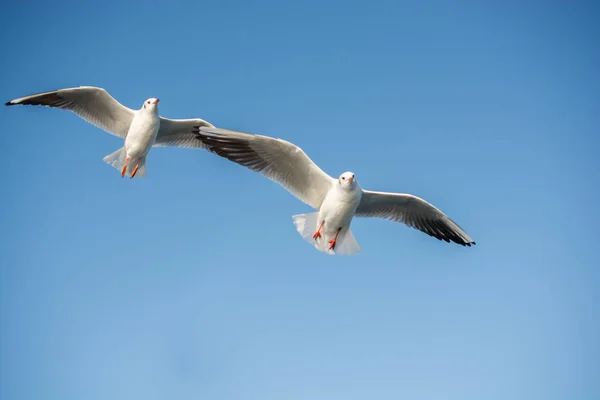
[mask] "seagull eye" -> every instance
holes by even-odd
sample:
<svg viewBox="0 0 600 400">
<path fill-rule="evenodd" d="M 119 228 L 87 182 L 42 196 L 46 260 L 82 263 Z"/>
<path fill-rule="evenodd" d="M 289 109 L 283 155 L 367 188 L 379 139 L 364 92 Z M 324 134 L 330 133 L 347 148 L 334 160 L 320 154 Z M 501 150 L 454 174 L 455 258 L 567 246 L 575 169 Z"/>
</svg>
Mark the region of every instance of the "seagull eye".
<svg viewBox="0 0 600 400">
<path fill-rule="evenodd" d="M 345 177 L 342 177 L 343 180 L 345 180 Z"/>
</svg>

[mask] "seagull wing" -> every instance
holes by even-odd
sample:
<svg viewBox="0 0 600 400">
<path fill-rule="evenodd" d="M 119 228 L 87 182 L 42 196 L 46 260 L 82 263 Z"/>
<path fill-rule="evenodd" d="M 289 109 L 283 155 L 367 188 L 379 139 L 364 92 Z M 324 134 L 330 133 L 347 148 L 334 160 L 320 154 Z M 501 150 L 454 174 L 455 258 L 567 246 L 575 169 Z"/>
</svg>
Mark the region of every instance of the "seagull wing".
<svg viewBox="0 0 600 400">
<path fill-rule="evenodd" d="M 400 222 L 438 239 L 459 244 L 465 246 L 470 246 L 476 244 L 463 229 L 433 205 L 418 197 L 408 194 L 379 192 L 363 190 L 363 194 L 355 215 L 359 217 L 370 217 L 387 219 L 396 222 Z"/>
<path fill-rule="evenodd" d="M 324 199 L 331 188 L 335 180 L 319 168 L 305 153 L 301 148 L 287 141 L 270 137 L 217 128 L 198 127 L 195 131 L 197 138 L 205 144 L 214 153 L 257 172 L 278 183 L 292 194 L 315 209 L 319 209 Z"/>
<path fill-rule="evenodd" d="M 198 140 L 196 136 L 193 132 L 195 126 L 210 127 L 215 127 L 207 121 L 200 119 L 170 119 L 162 117 L 160 119 L 160 128 L 155 141 L 154 147 L 174 147 L 197 148 L 206 148 L 202 141 Z"/>
<path fill-rule="evenodd" d="M 107 92 L 101 88 L 86 86 L 81 87 L 62 89 L 54 91 L 36 94 L 16 99 L 6 103 L 7 106 L 20 104 L 25 105 L 37 105 L 63 109 L 73 112 L 83 119 L 107 132 L 125 139 L 127 134 L 135 113 L 135 111 L 124 106 L 117 101 Z"/>
</svg>

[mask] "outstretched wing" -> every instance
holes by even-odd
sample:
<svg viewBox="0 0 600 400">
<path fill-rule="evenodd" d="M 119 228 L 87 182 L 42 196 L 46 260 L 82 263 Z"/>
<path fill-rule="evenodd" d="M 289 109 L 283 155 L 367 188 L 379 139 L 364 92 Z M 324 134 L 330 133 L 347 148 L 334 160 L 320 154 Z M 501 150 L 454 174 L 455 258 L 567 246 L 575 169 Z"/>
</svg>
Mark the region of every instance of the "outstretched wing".
<svg viewBox="0 0 600 400">
<path fill-rule="evenodd" d="M 25 105 L 37 105 L 63 109 L 73 112 L 88 122 L 102 129 L 107 132 L 125 139 L 127 134 L 135 113 L 135 111 L 122 105 L 103 89 L 101 88 L 86 86 L 62 89 L 54 91 L 36 94 L 16 99 L 6 103 L 7 106 L 20 104 Z"/>
<path fill-rule="evenodd" d="M 316 209 L 319 209 L 324 199 L 331 188 L 335 180 L 320 169 L 305 153 L 301 148 L 287 141 L 270 137 L 217 128 L 198 127 L 195 132 L 199 140 L 203 142 L 214 153 L 255 171 L 276 182 L 302 201 Z"/>
<path fill-rule="evenodd" d="M 403 223 L 438 239 L 459 244 L 465 246 L 471 246 L 476 244 L 464 230 L 441 211 L 421 198 L 408 194 L 377 192 L 363 190 L 363 194 L 355 215 L 361 217 L 370 217 L 381 218 Z"/>
</svg>

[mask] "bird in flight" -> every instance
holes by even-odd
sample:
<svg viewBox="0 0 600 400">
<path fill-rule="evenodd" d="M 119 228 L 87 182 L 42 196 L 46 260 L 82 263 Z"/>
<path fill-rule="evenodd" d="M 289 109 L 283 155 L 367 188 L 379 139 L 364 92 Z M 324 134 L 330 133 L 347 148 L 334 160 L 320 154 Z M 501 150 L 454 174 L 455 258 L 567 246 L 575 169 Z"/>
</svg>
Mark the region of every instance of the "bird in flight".
<svg viewBox="0 0 600 400">
<path fill-rule="evenodd" d="M 104 161 L 120 171 L 122 178 L 126 175 L 132 177 L 146 177 L 146 158 L 151 148 L 169 146 L 195 148 L 203 148 L 202 144 L 195 137 L 192 133 L 193 126 L 213 127 L 213 125 L 202 119 L 169 119 L 160 116 L 158 108 L 159 98 L 150 98 L 145 100 L 140 109 L 134 110 L 124 106 L 117 101 L 105 89 L 89 86 L 63 89 L 31 95 L 9 101 L 6 106 L 19 105 L 39 105 L 71 111 L 86 121 L 112 134 L 124 139 L 124 146 L 118 150 L 104 157 Z"/>
<path fill-rule="evenodd" d="M 301 148 L 285 140 L 259 135 L 199 125 L 193 128 L 195 135 L 212 152 L 222 157 L 253 170 L 278 183 L 296 197 L 318 211 L 312 213 L 295 215 L 292 217 L 297 230 L 304 239 L 315 246 L 319 251 L 330 254 L 351 255 L 361 251 L 350 229 L 353 217 L 370 217 L 381 218 L 403 223 L 419 230 L 437 239 L 465 246 L 475 245 L 474 241 L 464 230 L 441 211 L 426 201 L 411 194 L 379 192 L 361 189 L 354 172 L 344 172 L 336 179 L 323 172 L 305 153 Z"/>
</svg>

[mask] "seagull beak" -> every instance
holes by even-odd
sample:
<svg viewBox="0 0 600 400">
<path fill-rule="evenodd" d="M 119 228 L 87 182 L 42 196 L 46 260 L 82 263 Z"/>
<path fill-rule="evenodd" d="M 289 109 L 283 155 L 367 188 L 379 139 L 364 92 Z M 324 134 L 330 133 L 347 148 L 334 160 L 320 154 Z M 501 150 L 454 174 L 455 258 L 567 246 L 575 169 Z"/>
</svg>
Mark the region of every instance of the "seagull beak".
<svg viewBox="0 0 600 400">
<path fill-rule="evenodd" d="M 158 97 L 156 100 L 155 98 L 155 101 L 151 104 L 157 104 L 159 101 Z"/>
<path fill-rule="evenodd" d="M 352 176 L 348 178 L 348 181 L 351 182 L 353 181 L 354 177 Z"/>
</svg>

